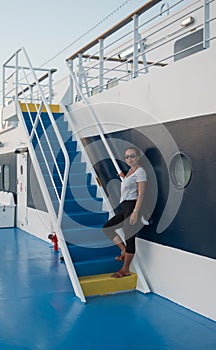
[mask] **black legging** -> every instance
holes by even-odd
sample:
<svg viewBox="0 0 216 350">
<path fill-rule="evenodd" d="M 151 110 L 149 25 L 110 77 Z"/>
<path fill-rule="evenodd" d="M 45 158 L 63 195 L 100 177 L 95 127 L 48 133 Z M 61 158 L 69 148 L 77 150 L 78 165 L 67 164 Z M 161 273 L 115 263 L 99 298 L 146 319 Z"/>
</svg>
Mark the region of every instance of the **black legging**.
<svg viewBox="0 0 216 350">
<path fill-rule="evenodd" d="M 136 204 L 136 200 L 128 200 L 130 201 L 125 201 L 121 203 L 120 208 L 121 206 L 121 211 L 109 220 L 107 221 L 103 227 L 103 230 L 107 237 L 111 240 L 113 240 L 116 235 L 117 235 L 115 231 L 116 229 L 123 228 L 125 236 L 126 244 L 126 252 L 128 253 L 135 254 L 135 237 L 137 228 L 137 224 L 133 225 L 130 224 L 129 219 L 130 221 L 130 216 L 133 211 Z"/>
</svg>

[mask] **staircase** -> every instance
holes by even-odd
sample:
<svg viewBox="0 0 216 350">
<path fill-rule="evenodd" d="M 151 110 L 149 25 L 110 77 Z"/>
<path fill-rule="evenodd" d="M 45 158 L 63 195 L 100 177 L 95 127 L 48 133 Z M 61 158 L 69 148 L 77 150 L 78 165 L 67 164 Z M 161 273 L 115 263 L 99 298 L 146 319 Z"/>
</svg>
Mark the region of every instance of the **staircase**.
<svg viewBox="0 0 216 350">
<path fill-rule="evenodd" d="M 122 262 L 116 261 L 115 256 L 119 255 L 119 249 L 111 244 L 110 240 L 105 236 L 102 230 L 102 226 L 108 220 L 108 213 L 102 210 L 103 203 L 102 198 L 97 197 L 97 186 L 92 183 L 92 175 L 86 172 L 86 165 L 81 159 L 81 153 L 77 148 L 77 142 L 73 138 L 72 132 L 68 131 L 68 124 L 64 119 L 64 114 L 60 112 L 59 106 L 55 105 L 49 105 L 51 111 L 68 153 L 70 162 L 69 175 L 67 180 L 61 227 L 64 239 L 85 296 L 96 295 L 100 295 L 122 291 L 135 289 L 137 278 L 136 274 L 119 279 L 111 278 L 111 274 L 121 268 Z M 36 120 L 38 113 L 34 104 L 21 103 L 20 107 L 28 136 L 33 132 L 32 144 L 38 162 L 56 214 L 57 216 L 59 211 L 59 197 L 61 197 L 63 187 L 61 179 L 64 173 L 65 167 L 65 159 L 47 110 L 43 108 L 40 114 L 40 118 Z"/>
</svg>

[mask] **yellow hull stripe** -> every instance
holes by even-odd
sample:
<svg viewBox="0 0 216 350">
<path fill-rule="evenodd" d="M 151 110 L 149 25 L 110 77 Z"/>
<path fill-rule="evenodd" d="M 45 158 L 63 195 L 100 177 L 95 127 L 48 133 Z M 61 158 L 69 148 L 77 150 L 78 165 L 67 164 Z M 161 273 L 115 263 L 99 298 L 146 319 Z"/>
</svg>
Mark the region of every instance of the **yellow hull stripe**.
<svg viewBox="0 0 216 350">
<path fill-rule="evenodd" d="M 38 104 L 34 105 L 36 104 L 30 103 L 26 104 L 24 103 L 20 103 L 20 105 L 22 112 L 28 112 L 28 110 L 31 112 L 37 112 L 37 110 L 38 109 L 40 105 Z M 52 113 L 59 113 L 61 112 L 60 107 L 59 105 L 53 104 L 49 104 L 50 109 Z M 43 105 L 42 112 L 47 112 L 46 107 L 45 109 L 45 105 L 44 107 Z M 28 109 L 27 107 L 28 104 Z M 37 107 L 37 109 L 35 108 Z"/>
<path fill-rule="evenodd" d="M 118 278 L 113 278 L 112 279 L 111 274 L 107 274 L 88 276 L 80 277 L 79 280 L 85 296 L 100 295 L 104 295 L 106 294 L 119 292 L 121 291 L 132 290 L 136 288 L 137 280 L 137 276 L 135 273 L 131 273 L 131 275 L 126 277 Z"/>
</svg>

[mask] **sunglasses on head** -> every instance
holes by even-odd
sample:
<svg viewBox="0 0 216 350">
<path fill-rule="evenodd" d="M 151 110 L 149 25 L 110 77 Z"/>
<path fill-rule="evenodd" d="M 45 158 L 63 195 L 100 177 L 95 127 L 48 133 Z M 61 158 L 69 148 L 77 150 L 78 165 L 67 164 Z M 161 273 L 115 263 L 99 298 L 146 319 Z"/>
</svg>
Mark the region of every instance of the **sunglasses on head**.
<svg viewBox="0 0 216 350">
<path fill-rule="evenodd" d="M 132 159 L 137 157 L 137 155 L 135 154 L 127 154 L 129 155 L 125 155 L 124 158 L 125 159 L 127 159 L 132 158 Z"/>
</svg>

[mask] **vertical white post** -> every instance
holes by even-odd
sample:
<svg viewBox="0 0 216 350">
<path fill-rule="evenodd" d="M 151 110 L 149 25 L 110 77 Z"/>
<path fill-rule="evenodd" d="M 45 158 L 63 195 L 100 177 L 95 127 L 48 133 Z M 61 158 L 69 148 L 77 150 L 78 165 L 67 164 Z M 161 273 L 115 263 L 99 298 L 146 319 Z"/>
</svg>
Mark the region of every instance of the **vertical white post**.
<svg viewBox="0 0 216 350">
<path fill-rule="evenodd" d="M 33 100 L 33 86 L 31 85 L 29 86 L 30 90 L 30 101 L 32 104 Z"/>
<path fill-rule="evenodd" d="M 48 75 L 49 89 L 49 102 L 51 105 L 52 101 L 52 74 L 50 70 L 48 71 Z"/>
<path fill-rule="evenodd" d="M 20 53 L 16 52 L 15 59 L 16 72 L 15 73 L 15 100 L 18 101 L 18 78 L 19 80 L 18 76 L 19 72 L 18 71 L 19 67 L 18 66 L 18 54 Z"/>
<path fill-rule="evenodd" d="M 103 90 L 103 82 L 104 78 L 103 80 L 104 74 L 104 39 L 100 39 L 99 42 L 99 92 L 102 92 Z"/>
<path fill-rule="evenodd" d="M 139 39 L 138 34 L 138 15 L 134 15 L 133 18 L 133 32 L 134 36 L 133 41 L 133 78 L 136 78 L 138 75 L 138 43 Z"/>
<path fill-rule="evenodd" d="M 3 65 L 2 80 L 2 107 L 5 107 L 5 65 Z"/>
<path fill-rule="evenodd" d="M 204 2 L 203 6 L 204 10 L 204 16 L 203 25 L 204 23 L 203 30 L 203 48 L 208 48 L 209 46 L 210 31 L 209 28 L 209 0 L 203 0 Z"/>
<path fill-rule="evenodd" d="M 70 93 L 71 101 L 72 103 L 76 102 L 74 100 L 74 83 L 72 78 L 70 74 L 69 78 L 70 76 Z M 70 68 L 73 72 L 73 62 L 74 61 L 70 60 Z"/>
<path fill-rule="evenodd" d="M 79 53 L 78 55 L 79 59 L 79 64 L 78 77 L 79 87 L 82 92 L 82 76 L 83 72 L 82 67 L 82 54 Z M 79 100 L 81 99 L 81 95 L 79 95 Z"/>
<path fill-rule="evenodd" d="M 144 68 L 144 72 L 147 73 L 149 72 L 148 64 L 146 59 L 145 48 L 144 39 L 143 41 L 140 33 L 139 35 L 139 41 L 140 51 L 142 56 Z"/>
</svg>

